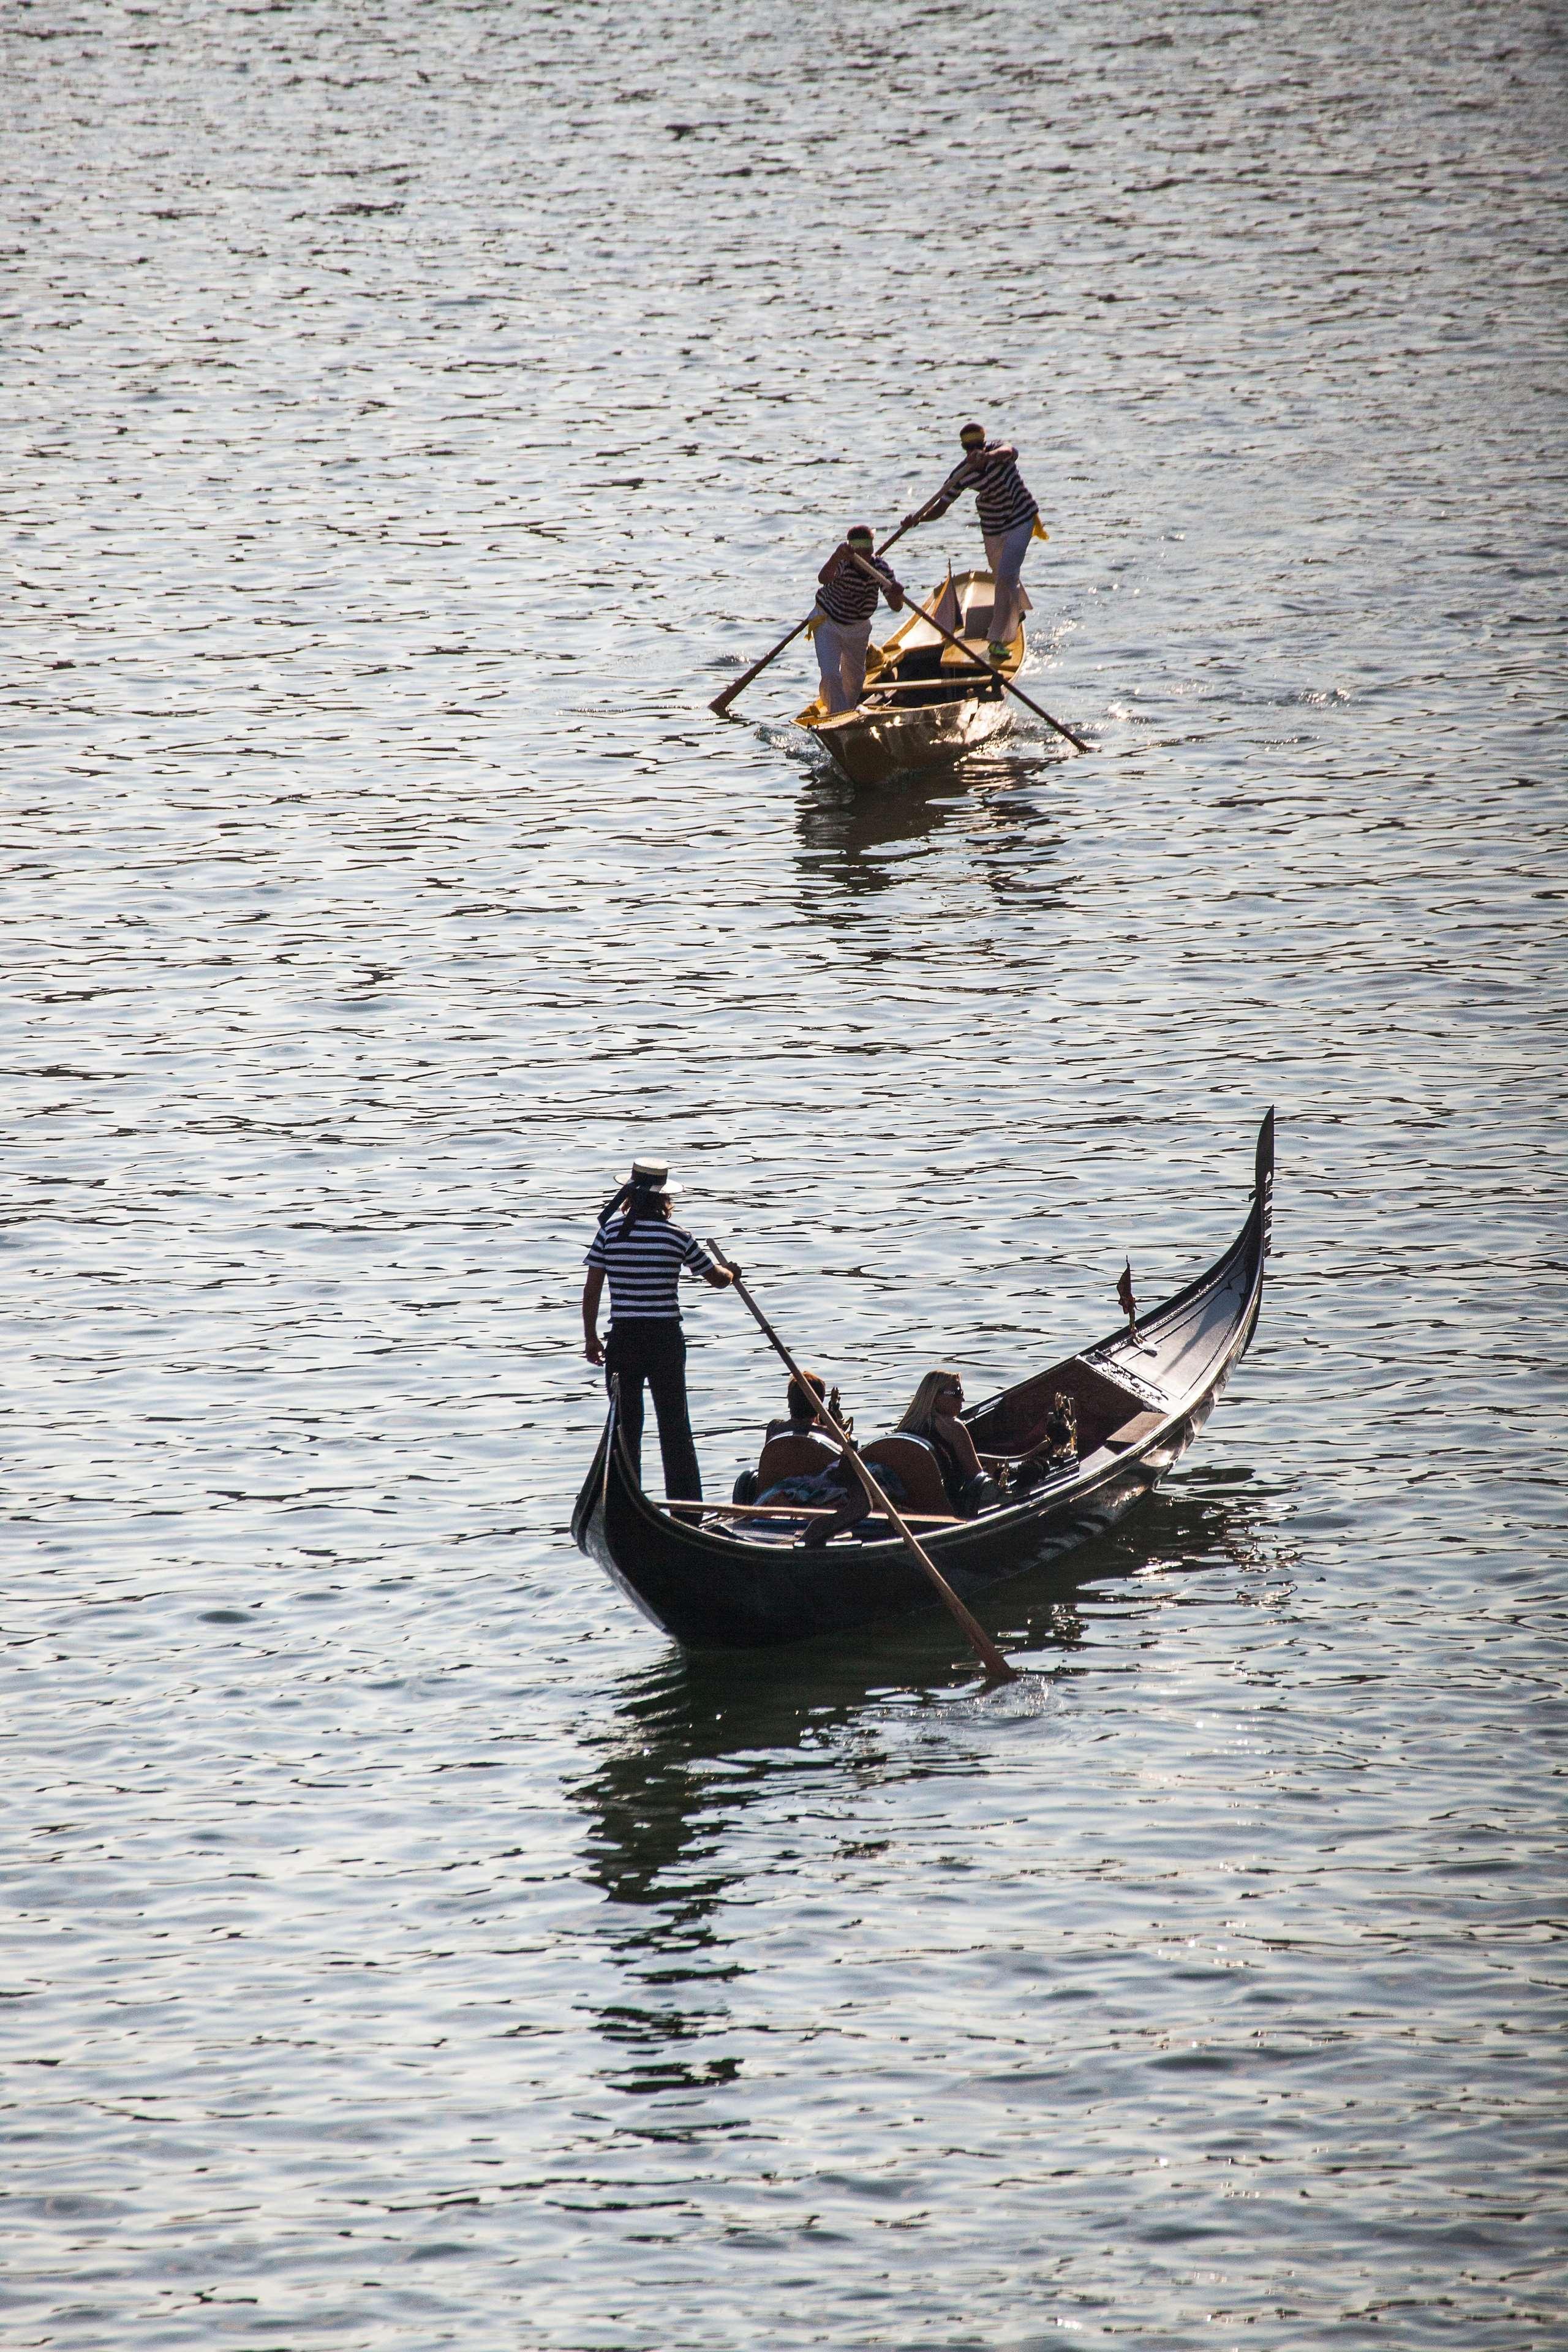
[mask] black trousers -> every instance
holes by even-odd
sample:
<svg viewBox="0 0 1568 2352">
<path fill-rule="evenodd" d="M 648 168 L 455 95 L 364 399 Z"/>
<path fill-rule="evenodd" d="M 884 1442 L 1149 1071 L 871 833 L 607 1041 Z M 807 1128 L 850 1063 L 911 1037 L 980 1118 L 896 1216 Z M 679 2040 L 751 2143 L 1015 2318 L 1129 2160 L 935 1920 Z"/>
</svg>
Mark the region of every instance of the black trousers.
<svg viewBox="0 0 1568 2352">
<path fill-rule="evenodd" d="M 658 1423 L 667 1496 L 673 1499 L 700 1500 L 700 1477 L 689 1423 L 685 1385 L 686 1340 L 679 1320 L 653 1318 L 623 1319 L 612 1324 L 605 1345 L 606 1384 L 612 1377 L 618 1382 L 620 1422 L 640 1479 L 644 1383 L 651 1390 Z"/>
</svg>

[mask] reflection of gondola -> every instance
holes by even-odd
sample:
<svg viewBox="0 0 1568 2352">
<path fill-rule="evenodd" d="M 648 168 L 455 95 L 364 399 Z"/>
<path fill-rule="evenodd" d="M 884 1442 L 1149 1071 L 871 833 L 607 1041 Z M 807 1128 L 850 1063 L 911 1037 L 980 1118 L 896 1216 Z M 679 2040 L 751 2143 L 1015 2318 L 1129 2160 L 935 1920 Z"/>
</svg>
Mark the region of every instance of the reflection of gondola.
<svg viewBox="0 0 1568 2352">
<path fill-rule="evenodd" d="M 966 1601 L 1106 1531 L 1164 1475 L 1194 1439 L 1251 1339 L 1259 1309 L 1271 1206 L 1274 1117 L 1268 1115 L 1257 1137 L 1255 1189 L 1247 1218 L 1233 1244 L 1204 1276 L 1144 1317 L 1137 1338 L 1125 1329 L 1022 1381 L 964 1415 L 978 1450 L 990 1455 L 1020 1456 L 1036 1444 L 1053 1394 L 1064 1390 L 1078 1411 L 1079 1456 L 1021 1498 L 926 1531 L 926 1544 L 950 1582 Z M 900 1542 L 872 1525 L 872 1538 L 810 1549 L 777 1520 L 725 1521 L 720 1506 L 701 1522 L 673 1513 L 643 1492 L 620 1438 L 613 1408 L 573 1516 L 574 1537 L 657 1625 L 690 1647 L 749 1647 L 786 1642 L 933 1606 L 931 1589 Z"/>
<path fill-rule="evenodd" d="M 796 810 L 797 853 L 802 869 L 814 877 L 819 872 L 856 898 L 885 890 L 908 871 L 904 862 L 909 849 L 939 832 L 959 808 L 951 780 L 943 782 L 943 796 L 933 797 L 931 779 L 909 780 L 873 795 L 857 792 L 835 768 L 816 767 L 802 791 Z"/>
<path fill-rule="evenodd" d="M 945 831 L 957 833 L 975 863 L 971 869 L 998 899 L 1025 900 L 1037 910 L 1042 892 L 1058 891 L 1076 877 L 1061 865 L 1064 843 L 1058 802 L 1037 797 L 1037 788 L 1062 764 L 1038 754 L 1002 747 L 1008 739 L 999 739 L 971 755 L 959 776 L 936 771 L 895 779 L 875 793 L 858 790 L 834 767 L 816 762 L 804 780 L 795 805 L 796 860 L 814 918 L 849 928 L 862 922 L 875 896 L 910 883 L 919 866 L 919 853 L 939 845 Z"/>
<path fill-rule="evenodd" d="M 849 1779 L 877 1783 L 931 1769 L 922 1744 L 880 1738 L 889 1687 L 921 1688 L 945 1681 L 953 1656 L 945 1617 L 930 1613 L 889 1624 L 871 1653 L 859 1644 L 755 1652 L 738 1675 L 735 1660 L 719 1654 L 666 1649 L 620 1680 L 612 1716 L 589 1736 L 597 1751 L 592 1769 L 570 1790 L 587 1818 L 587 1876 L 626 1914 L 616 1925 L 628 1946 L 667 1959 L 695 1953 L 710 1940 L 709 1920 L 744 1874 L 745 1841 L 729 1842 L 738 1821 L 791 1774 L 831 1766 Z M 1254 1564 L 1259 1556 L 1259 1512 L 1247 1498 L 1247 1471 L 1182 1473 L 1163 1490 L 1158 1507 L 1142 1517 L 1137 1543 L 1124 1528 L 1077 1556 L 1073 1592 L 1047 1575 L 1007 1587 L 1009 1645 L 1071 1663 L 1093 1637 L 1076 1587 L 1109 1578 Z M 963 1751 L 961 1738 L 945 1739 L 944 1769 Z"/>
<path fill-rule="evenodd" d="M 888 1684 L 922 1685 L 942 1679 L 952 1657 L 943 1621 L 925 1616 L 889 1628 L 873 1660 L 857 1649 L 825 1654 L 779 1649 L 752 1655 L 740 1678 L 732 1658 L 670 1650 L 626 1678 L 592 1771 L 571 1790 L 588 1817 L 587 1874 L 627 1916 L 616 1925 L 628 1941 L 669 1957 L 708 1941 L 707 1921 L 742 1872 L 742 1860 L 724 1842 L 742 1814 L 789 1773 L 809 1772 L 829 1763 L 842 1775 L 876 1781 L 928 1769 L 922 1752 L 876 1736 Z M 1082 1622 L 1070 1599 L 1031 1593 L 1022 1585 L 1031 1646 L 1073 1654 L 1083 1641 Z M 1189 1507 L 1181 1519 L 1188 1555 L 1214 1521 Z"/>
<path fill-rule="evenodd" d="M 897 773 L 952 762 L 1009 722 L 1010 707 L 1003 687 L 984 658 L 994 600 L 994 580 L 989 572 L 976 571 L 948 577 L 891 635 L 868 671 L 860 703 L 853 709 L 831 717 L 820 694 L 796 721 L 815 734 L 847 776 L 859 785 L 879 785 Z M 999 667 L 1003 676 L 1013 677 L 1023 660 L 1024 636 L 1021 623 Z M 947 631 L 971 643 L 978 663 L 945 643 L 923 614 L 931 613 Z"/>
</svg>

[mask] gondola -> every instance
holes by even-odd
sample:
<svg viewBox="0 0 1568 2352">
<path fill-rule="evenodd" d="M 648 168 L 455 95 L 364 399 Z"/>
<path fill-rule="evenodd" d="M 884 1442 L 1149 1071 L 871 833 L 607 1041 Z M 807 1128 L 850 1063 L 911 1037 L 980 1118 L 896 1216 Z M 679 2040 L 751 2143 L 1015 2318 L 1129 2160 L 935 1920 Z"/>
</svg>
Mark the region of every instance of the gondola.
<svg viewBox="0 0 1568 2352">
<path fill-rule="evenodd" d="M 927 614 L 964 640 L 984 663 L 994 600 L 994 580 L 988 571 L 951 574 L 907 615 L 881 647 L 870 649 L 862 699 L 853 710 L 829 717 L 821 694 L 795 720 L 823 744 L 843 772 L 857 784 L 877 786 L 896 774 L 955 761 L 1008 722 L 1011 704 L 995 675 L 976 668 L 931 628 Z M 1024 633 L 1021 622 L 999 670 L 1011 678 L 1024 660 Z"/>
<path fill-rule="evenodd" d="M 1258 1132 L 1251 1207 L 1236 1240 L 1199 1278 L 1127 1327 L 967 1410 L 963 1417 L 982 1455 L 1017 1460 L 1034 1445 L 1055 1392 L 1069 1395 L 1078 1414 L 1079 1456 L 1017 1500 L 1005 1497 L 973 1518 L 954 1518 L 938 1487 L 935 1512 L 922 1507 L 921 1440 L 893 1435 L 866 1447 L 867 1458 L 899 1472 L 927 1549 L 958 1594 L 972 1606 L 995 1585 L 1057 1559 L 1107 1531 L 1165 1475 L 1195 1439 L 1250 1342 L 1258 1321 L 1271 1225 L 1274 1118 L 1270 1110 Z M 655 1625 L 689 1649 L 743 1649 L 799 1641 L 938 1606 L 931 1585 L 886 1523 L 873 1520 L 815 1550 L 805 1544 L 800 1514 L 745 1515 L 724 1504 L 673 1510 L 643 1491 L 618 1434 L 614 1404 L 573 1515 L 574 1538 Z"/>
</svg>

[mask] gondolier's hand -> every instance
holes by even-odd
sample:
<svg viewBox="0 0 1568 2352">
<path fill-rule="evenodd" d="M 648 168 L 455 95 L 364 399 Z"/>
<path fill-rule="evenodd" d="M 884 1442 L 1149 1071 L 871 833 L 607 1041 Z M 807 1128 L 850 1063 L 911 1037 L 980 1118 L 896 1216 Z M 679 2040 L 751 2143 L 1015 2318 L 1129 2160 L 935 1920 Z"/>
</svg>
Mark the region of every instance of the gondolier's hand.
<svg viewBox="0 0 1568 2352">
<path fill-rule="evenodd" d="M 592 1365 L 602 1365 L 605 1360 L 604 1347 L 596 1332 L 588 1332 L 584 1338 L 584 1356 Z"/>
</svg>

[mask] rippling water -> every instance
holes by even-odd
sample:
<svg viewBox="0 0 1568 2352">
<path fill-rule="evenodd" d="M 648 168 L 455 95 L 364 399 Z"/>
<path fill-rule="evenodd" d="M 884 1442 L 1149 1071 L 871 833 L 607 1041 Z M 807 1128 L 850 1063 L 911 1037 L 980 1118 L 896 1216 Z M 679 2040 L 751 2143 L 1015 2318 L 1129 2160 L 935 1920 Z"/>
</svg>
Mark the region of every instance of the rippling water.
<svg viewBox="0 0 1568 2352">
<path fill-rule="evenodd" d="M 1471 2347 L 1568 2343 L 1561 2280 L 1563 16 L 1552 7 L 14 6 L 4 17 L 7 878 L 5 1431 L 5 2341 L 20 2346 Z M 975 1391 L 1114 1322 L 1120 1266 L 1152 1298 L 1196 1271 L 1238 1222 L 1252 1129 L 1279 1105 L 1277 1254 L 1258 1345 L 1183 1474 L 1061 1584 L 1011 1589 L 992 1622 L 1037 1673 L 981 1696 L 944 1621 L 867 1635 L 833 1652 L 683 1660 L 575 1554 L 564 1528 L 602 1399 L 577 1348 L 575 1297 L 591 1213 L 637 1144 L 661 1146 L 801 1349 L 885 1423 L 933 1360 L 957 1360 Z M 1015 434 L 1053 537 L 1032 561 L 1031 691 L 1100 748 L 1087 760 L 1025 723 L 984 757 L 937 782 L 858 796 L 816 762 L 789 722 L 809 658 L 793 648 L 725 724 L 707 698 L 803 611 L 812 574 L 854 514 L 887 524 L 944 473 L 975 410 Z M 732 1302 L 705 1294 L 691 1313 L 700 1443 L 715 1486 L 751 1452 L 779 1382 Z M 900 551 L 906 579 L 973 558 L 966 510 Z"/>
</svg>

